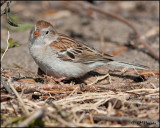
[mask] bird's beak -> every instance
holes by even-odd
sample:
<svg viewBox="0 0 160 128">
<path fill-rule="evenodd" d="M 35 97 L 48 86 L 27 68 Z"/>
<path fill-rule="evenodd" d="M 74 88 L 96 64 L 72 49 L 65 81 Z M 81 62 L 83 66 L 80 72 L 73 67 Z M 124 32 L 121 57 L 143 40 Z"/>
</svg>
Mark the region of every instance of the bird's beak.
<svg viewBox="0 0 160 128">
<path fill-rule="evenodd" d="M 40 33 L 39 30 L 36 30 L 34 33 L 34 37 L 38 37 L 42 35 Z"/>
</svg>

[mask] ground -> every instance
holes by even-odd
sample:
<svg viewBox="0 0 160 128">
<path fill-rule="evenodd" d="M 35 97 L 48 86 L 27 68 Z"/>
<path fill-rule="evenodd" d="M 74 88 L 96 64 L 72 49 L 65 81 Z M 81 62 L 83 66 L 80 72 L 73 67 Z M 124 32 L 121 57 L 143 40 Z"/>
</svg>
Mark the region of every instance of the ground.
<svg viewBox="0 0 160 128">
<path fill-rule="evenodd" d="M 31 115 L 38 110 L 46 114 L 42 118 L 45 126 L 131 126 L 155 126 L 159 125 L 159 75 L 159 63 L 136 38 L 136 35 L 130 27 L 114 18 L 89 10 L 84 10 L 80 4 L 63 1 L 59 2 L 57 1 L 53 2 L 43 1 L 42 2 L 30 1 L 20 2 L 14 1 L 10 3 L 11 15 L 14 22 L 22 26 L 18 29 L 12 27 L 7 23 L 6 16 L 1 16 L 1 48 L 5 49 L 7 45 L 7 32 L 10 31 L 10 38 L 19 43 L 19 47 L 10 48 L 5 55 L 1 63 L 2 68 L 1 73 L 3 78 L 1 86 L 2 90 L 2 100 L 1 104 L 2 126 L 17 126 L 20 119 L 21 119 L 19 124 L 29 117 L 21 118 L 28 113 Z M 99 75 L 92 73 L 88 74 L 87 78 L 83 79 L 86 84 L 82 83 L 75 83 L 74 81 L 57 83 L 50 77 L 42 77 L 37 75 L 38 67 L 30 55 L 28 48 L 28 39 L 31 28 L 35 25 L 36 21 L 42 19 L 51 22 L 57 31 L 65 34 L 83 42 L 93 47 L 99 51 L 115 55 L 114 59 L 121 61 L 144 65 L 149 67 L 149 71 L 137 70 L 129 69 L 124 72 L 125 68 L 120 67 L 106 66 L 100 67 L 95 70 Z M 134 24 L 135 26 L 146 39 L 147 42 L 154 51 L 158 54 L 159 50 L 159 2 L 148 1 L 135 1 L 137 2 L 129 1 L 120 2 L 116 1 L 108 2 L 98 1 L 93 4 L 104 10 L 114 13 L 125 18 Z M 8 84 L 13 85 L 19 93 L 21 100 L 16 98 L 7 93 L 3 88 L 7 83 L 8 80 Z M 17 116 L 19 117 L 18 121 L 12 122 L 10 121 Z M 108 72 L 111 77 L 110 82 L 108 77 L 104 77 Z M 118 117 L 117 121 L 115 118 L 111 120 L 112 117 Z M 141 123 L 137 123 L 141 121 L 148 124 Z M 24 107 L 20 101 L 21 101 L 24 102 Z M 5 3 L 1 9 L 5 8 Z M 122 117 L 122 121 L 118 120 Z M 7 117 L 9 121 L 6 121 Z"/>
</svg>

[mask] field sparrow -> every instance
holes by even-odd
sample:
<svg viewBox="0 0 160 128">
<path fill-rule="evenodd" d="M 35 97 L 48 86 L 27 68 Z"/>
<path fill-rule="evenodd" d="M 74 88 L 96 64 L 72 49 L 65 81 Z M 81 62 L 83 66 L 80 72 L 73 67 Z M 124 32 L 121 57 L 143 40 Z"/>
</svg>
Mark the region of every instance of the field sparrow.
<svg viewBox="0 0 160 128">
<path fill-rule="evenodd" d="M 42 71 L 46 73 L 46 75 L 52 76 L 56 78 L 63 78 L 61 77 L 70 78 L 75 78 L 80 77 L 84 75 L 88 72 L 95 69 L 96 67 L 111 64 L 111 65 L 120 66 L 124 66 L 129 68 L 144 69 L 145 69 L 145 66 L 140 65 L 136 65 L 124 62 L 120 62 L 112 60 L 110 55 L 104 54 L 101 53 L 92 48 L 63 34 L 59 33 L 56 32 L 53 27 L 50 23 L 42 20 L 41 20 L 37 22 L 35 26 L 32 30 L 30 34 L 29 43 L 29 48 L 31 55 Z"/>
</svg>

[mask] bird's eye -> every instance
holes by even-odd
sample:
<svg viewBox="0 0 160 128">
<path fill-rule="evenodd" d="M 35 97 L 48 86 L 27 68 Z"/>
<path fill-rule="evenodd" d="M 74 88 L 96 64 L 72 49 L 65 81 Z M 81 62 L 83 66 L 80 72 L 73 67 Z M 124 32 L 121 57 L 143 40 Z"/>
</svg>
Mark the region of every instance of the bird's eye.
<svg viewBox="0 0 160 128">
<path fill-rule="evenodd" d="M 46 31 L 46 34 L 50 33 L 48 32 L 50 31 Z"/>
</svg>

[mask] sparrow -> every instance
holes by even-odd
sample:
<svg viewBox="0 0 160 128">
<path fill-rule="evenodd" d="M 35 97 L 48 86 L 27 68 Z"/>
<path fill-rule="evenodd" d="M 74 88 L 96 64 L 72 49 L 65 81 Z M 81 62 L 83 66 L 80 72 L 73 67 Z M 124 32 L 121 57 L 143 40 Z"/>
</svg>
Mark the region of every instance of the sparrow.
<svg viewBox="0 0 160 128">
<path fill-rule="evenodd" d="M 110 65 L 127 67 L 130 68 L 141 69 L 145 69 L 148 67 L 141 65 L 137 65 L 125 62 L 121 62 L 113 60 L 111 55 L 107 54 L 103 54 L 100 52 L 79 41 L 77 41 L 70 37 L 64 34 L 59 33 L 54 29 L 53 25 L 48 22 L 43 20 L 38 20 L 34 28 L 31 30 L 29 40 L 29 50 L 33 58 L 38 65 L 41 70 L 47 75 L 52 76 L 55 78 L 77 78 L 83 76 L 90 71 L 91 71 L 100 66 Z"/>
</svg>

